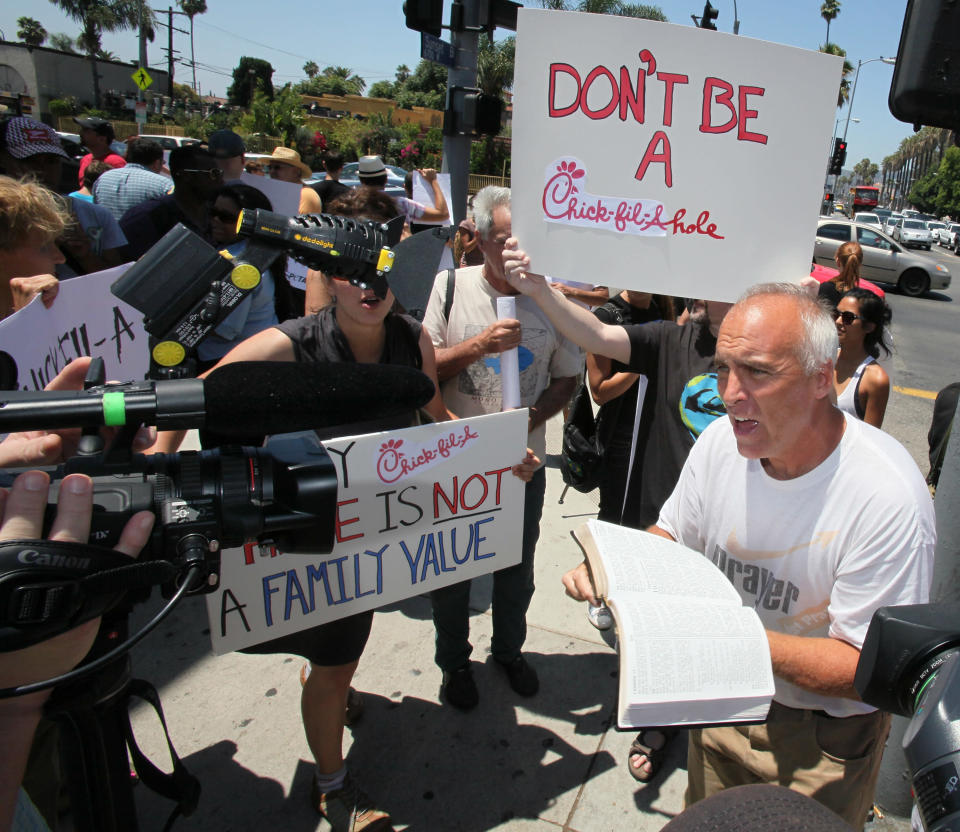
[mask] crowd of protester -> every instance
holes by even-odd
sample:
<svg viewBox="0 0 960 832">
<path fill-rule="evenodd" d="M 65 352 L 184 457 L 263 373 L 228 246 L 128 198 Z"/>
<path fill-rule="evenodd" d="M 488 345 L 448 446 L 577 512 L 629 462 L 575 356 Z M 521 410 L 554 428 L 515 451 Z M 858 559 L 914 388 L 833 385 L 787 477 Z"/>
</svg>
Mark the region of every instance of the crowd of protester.
<svg viewBox="0 0 960 832">
<path fill-rule="evenodd" d="M 809 504 L 803 491 L 793 496 L 782 487 L 829 466 L 843 467 L 854 457 L 870 482 L 860 481 L 859 498 L 883 508 L 865 544 L 854 517 L 843 518 L 846 495 L 831 492 L 845 551 L 818 553 L 799 582 L 822 604 L 824 621 L 806 636 L 771 633 L 771 658 L 780 683 L 763 765 L 773 772 L 814 730 L 842 751 L 814 759 L 815 777 L 764 775 L 754 765 L 736 728 L 695 731 L 690 738 L 688 803 L 746 782 L 779 782 L 816 798 L 857 827 L 866 819 L 889 719 L 854 701 L 852 671 L 871 608 L 855 585 L 867 572 L 886 582 L 870 604 L 925 602 L 932 549 L 931 508 L 914 491 L 912 473 L 881 428 L 891 381 L 876 359 L 889 350 L 890 309 L 883 298 L 859 287 L 860 245 L 848 244 L 837 251 L 838 276 L 819 289 L 762 286 L 735 305 L 703 299 L 677 299 L 631 290 L 566 287 L 544 281 L 512 235 L 510 191 L 486 187 L 474 200 L 474 217 L 461 223 L 452 246 L 458 268 L 437 275 L 422 324 L 396 307 L 391 292 L 384 299 L 333 274 L 310 272 L 305 296 L 291 291 L 282 261 L 267 272 L 258 288 L 201 344 L 196 357 L 201 374 L 236 361 L 359 362 L 415 366 L 433 380 L 438 392 L 424 410 L 437 422 L 500 410 L 499 366 L 484 359 L 515 348 L 527 351 L 522 406 L 529 409 L 528 454 L 512 470 L 525 484 L 521 563 L 494 575 L 492 654 L 515 694 L 526 697 L 539 693 L 539 675 L 522 652 L 544 493 L 545 423 L 566 405 L 583 370 L 599 413 L 605 452 L 599 519 L 661 533 L 711 555 L 706 546 L 728 546 L 728 517 L 709 508 L 710 498 L 735 511 L 736 500 L 717 500 L 714 462 L 721 461 L 778 520 L 784 499 L 797 509 Z M 55 303 L 60 281 L 140 258 L 179 222 L 233 257 L 244 253 L 236 222 L 244 209 L 272 209 L 271 201 L 251 183 L 241 137 L 219 130 L 205 143 L 172 150 L 166 176 L 159 144 L 133 138 L 124 160 L 110 150 L 114 129 L 101 118 L 78 119 L 90 152 L 64 187 L 65 154 L 53 129 L 21 116 L 0 124 L 0 315 L 7 316 L 40 295 L 45 306 Z M 391 816 L 366 794 L 342 757 L 343 731 L 362 712 L 362 695 L 350 686 L 371 629 L 372 611 L 326 624 L 249 649 L 304 657 L 301 719 L 316 765 L 310 801 L 335 830 L 388 830 Z M 449 212 L 434 169 L 422 171 L 434 205 L 385 194 L 386 168 L 379 156 L 362 157 L 356 190 L 339 182 L 343 157 L 327 153 L 324 180 L 303 184 L 311 172 L 295 150 L 277 146 L 265 166 L 271 178 L 300 185 L 299 209 L 383 222 L 402 214 L 411 223 L 444 221 Z M 470 662 L 468 581 L 431 594 L 442 701 L 461 711 L 472 710 L 480 698 Z M 654 778 L 672 731 L 650 727 L 638 733 L 625 764 L 635 780 Z M 568 595 L 591 602 L 590 619 L 601 630 L 613 624 L 582 565 L 564 578 Z M 18 480 L 7 500 L 0 539 L 29 494 L 46 493 L 46 482 Z M 497 320 L 496 298 L 516 296 L 517 319 Z M 789 533 L 817 535 L 817 518 L 792 510 L 800 518 Z M 387 424 L 343 426 L 351 434 L 407 426 L 404 418 Z M 171 452 L 183 434 L 161 432 L 152 450 Z M 28 436 L 6 441 L 10 458 L 23 461 Z M 124 539 L 132 555 L 148 521 L 142 518 Z M 890 459 L 904 492 L 883 490 Z M 764 529 L 760 536 L 775 549 L 784 531 Z M 202 447 L 218 447 L 225 438 L 205 431 Z M 48 824 L 55 829 L 56 807 L 38 805 Z M 909 543 L 890 529 L 897 521 L 913 532 Z M 73 494 L 86 501 L 89 489 L 79 480 Z M 20 791 L 17 812 L 34 811 Z M 780 619 L 763 619 L 769 630 L 780 629 Z M 743 515 L 747 535 L 757 518 Z"/>
</svg>

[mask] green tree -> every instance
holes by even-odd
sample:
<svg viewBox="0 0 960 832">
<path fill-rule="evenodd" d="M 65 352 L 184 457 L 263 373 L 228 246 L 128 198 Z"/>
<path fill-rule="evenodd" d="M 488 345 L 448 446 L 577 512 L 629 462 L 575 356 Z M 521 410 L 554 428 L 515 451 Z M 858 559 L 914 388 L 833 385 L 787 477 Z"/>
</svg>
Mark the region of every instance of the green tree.
<svg viewBox="0 0 960 832">
<path fill-rule="evenodd" d="M 77 40 L 77 45 L 89 56 L 93 83 L 95 108 L 99 108 L 101 104 L 99 77 L 96 67 L 97 56 L 102 53 L 102 33 L 129 29 L 138 29 L 142 22 L 148 38 L 152 40 L 155 24 L 155 17 L 146 0 L 49 0 L 69 17 L 81 25 L 81 33 Z"/>
<path fill-rule="evenodd" d="M 403 84 L 410 76 L 411 72 L 409 67 L 405 64 L 401 64 L 396 68 L 395 79 L 397 84 Z"/>
<path fill-rule="evenodd" d="M 316 77 L 320 70 L 318 64 L 311 60 L 305 63 L 302 68 L 305 74 L 311 79 Z"/>
<path fill-rule="evenodd" d="M 57 50 L 73 54 L 77 54 L 75 39 L 65 33 L 54 33 L 49 36 L 50 47 Z"/>
<path fill-rule="evenodd" d="M 837 45 L 827 42 L 818 49 L 822 53 L 840 56 L 844 58 L 841 75 L 841 80 L 838 95 L 838 109 L 843 107 L 849 97 L 850 91 L 850 83 L 849 76 L 854 68 L 852 64 L 846 60 L 846 51 Z"/>
<path fill-rule="evenodd" d="M 394 98 L 398 106 L 404 109 L 410 109 L 415 106 L 419 106 L 434 109 L 443 109 L 446 97 L 447 75 L 446 67 L 422 59 L 414 71 L 396 91 Z"/>
<path fill-rule="evenodd" d="M 17 19 L 17 37 L 29 46 L 41 46 L 47 38 L 48 33 L 44 28 L 39 21 L 30 17 L 22 16 Z"/>
<path fill-rule="evenodd" d="M 181 10 L 188 15 L 190 23 L 191 69 L 192 67 L 193 91 L 198 92 L 196 76 L 196 67 L 194 43 L 194 18 L 196 15 L 206 13 L 207 7 L 205 0 L 178 0 Z"/>
<path fill-rule="evenodd" d="M 861 184 L 872 185 L 879 171 L 879 166 L 871 162 L 869 158 L 864 158 L 853 167 L 853 171 L 855 175 L 855 180 Z"/>
<path fill-rule="evenodd" d="M 380 98 L 393 99 L 395 96 L 394 84 L 390 81 L 382 80 L 376 82 L 369 87 L 367 91 L 368 97 L 376 97 Z"/>
<path fill-rule="evenodd" d="M 937 175 L 938 187 L 935 204 L 937 216 L 949 215 L 953 217 L 960 216 L 960 147 L 953 146 L 947 149 L 939 166 Z"/>
<path fill-rule="evenodd" d="M 601 14 L 615 15 L 653 20 L 666 23 L 667 19 L 660 7 L 654 5 L 625 3 L 620 0 L 580 0 L 576 2 L 569 0 L 540 0 L 541 6 L 547 9 L 563 11 L 574 11 Z"/>
<path fill-rule="evenodd" d="M 908 201 L 920 211 L 926 213 L 935 213 L 937 209 L 937 199 L 939 192 L 938 174 L 936 170 L 931 170 L 915 182 L 908 195 Z"/>
<path fill-rule="evenodd" d="M 826 34 L 825 43 L 830 44 L 830 23 L 839 15 L 841 4 L 840 0 L 824 0 L 820 10 L 821 17 L 826 21 Z"/>
<path fill-rule="evenodd" d="M 270 99 L 262 88 L 256 90 L 253 101 L 247 113 L 241 118 L 240 125 L 244 133 L 259 133 L 274 136 L 280 136 L 286 146 L 294 146 L 297 129 L 305 122 L 305 115 L 300 94 L 295 92 L 291 84 L 287 84 Z"/>
<path fill-rule="evenodd" d="M 233 71 L 233 82 L 227 90 L 228 101 L 232 105 L 247 108 L 251 103 L 251 92 L 255 90 L 261 90 L 268 99 L 272 99 L 274 95 L 272 80 L 274 69 L 268 61 L 253 57 L 243 56 Z"/>
</svg>

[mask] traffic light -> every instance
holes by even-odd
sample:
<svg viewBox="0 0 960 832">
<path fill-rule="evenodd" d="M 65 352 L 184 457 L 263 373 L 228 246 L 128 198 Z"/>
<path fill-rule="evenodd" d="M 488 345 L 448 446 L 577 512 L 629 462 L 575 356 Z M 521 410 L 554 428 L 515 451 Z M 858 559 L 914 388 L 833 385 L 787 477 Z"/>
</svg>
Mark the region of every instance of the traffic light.
<svg viewBox="0 0 960 832">
<path fill-rule="evenodd" d="M 828 171 L 829 175 L 840 175 L 842 171 L 842 167 L 845 162 L 847 143 L 842 139 L 836 137 L 833 153 Z"/>
<path fill-rule="evenodd" d="M 700 28 L 709 29 L 715 31 L 718 29 L 714 22 L 717 18 L 719 13 L 717 9 L 713 8 L 709 0 L 705 4 L 700 23 Z"/>
<path fill-rule="evenodd" d="M 445 135 L 464 135 L 474 137 L 484 135 L 496 135 L 500 132 L 502 125 L 503 102 L 499 97 L 487 95 L 474 88 L 455 86 L 448 89 L 448 99 L 444 117 L 443 131 Z"/>
<path fill-rule="evenodd" d="M 437 37 L 441 36 L 442 22 L 443 0 L 405 0 L 403 6 L 407 28 L 417 31 L 429 33 Z"/>
</svg>

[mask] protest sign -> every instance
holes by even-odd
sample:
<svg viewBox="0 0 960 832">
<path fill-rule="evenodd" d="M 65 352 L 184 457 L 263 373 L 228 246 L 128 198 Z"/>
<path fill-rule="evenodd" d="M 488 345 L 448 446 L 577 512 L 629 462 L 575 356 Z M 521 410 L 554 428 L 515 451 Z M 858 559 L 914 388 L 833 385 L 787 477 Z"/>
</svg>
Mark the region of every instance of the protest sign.
<svg viewBox="0 0 960 832">
<path fill-rule="evenodd" d="M 129 263 L 111 269 L 61 281 L 57 297 L 48 310 L 37 297 L 26 307 L 0 322 L 0 354 L 7 354 L 16 366 L 16 387 L 11 389 L 40 390 L 74 358 L 88 356 L 104 358 L 107 380 L 126 381 L 145 378 L 149 367 L 147 336 L 143 327 L 143 314 L 111 294 L 110 287 L 129 267 Z"/>
<path fill-rule="evenodd" d="M 408 429 L 325 441 L 324 445 L 336 466 L 338 481 L 337 518 L 318 518 L 318 524 L 335 523 L 336 542 L 330 554 L 282 553 L 271 547 L 254 544 L 222 552 L 220 588 L 206 597 L 213 650 L 221 654 L 404 599 L 519 563 L 525 485 L 510 472 L 526 453 L 527 413 L 525 409 Z"/>
<path fill-rule="evenodd" d="M 291 183 L 245 172 L 241 176 L 241 182 L 259 190 L 270 200 L 273 212 L 289 216 L 293 216 L 299 213 L 300 196 L 303 186 L 296 183 Z M 288 257 L 286 279 L 292 287 L 305 291 L 307 267 Z"/>
<path fill-rule="evenodd" d="M 523 8 L 518 15 L 512 138 L 512 229 L 531 258 L 531 270 L 558 277 L 681 296 L 731 301 L 756 281 L 799 280 L 809 274 L 818 212 L 821 202 L 843 59 L 838 57 L 697 28 L 622 17 Z"/>
</svg>

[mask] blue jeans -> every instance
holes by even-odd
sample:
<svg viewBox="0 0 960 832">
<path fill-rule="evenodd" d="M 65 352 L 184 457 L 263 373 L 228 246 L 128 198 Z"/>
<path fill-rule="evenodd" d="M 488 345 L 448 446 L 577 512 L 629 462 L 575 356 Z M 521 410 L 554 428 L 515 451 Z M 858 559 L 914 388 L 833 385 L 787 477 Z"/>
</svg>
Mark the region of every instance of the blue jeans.
<svg viewBox="0 0 960 832">
<path fill-rule="evenodd" d="M 525 487 L 522 550 L 520 563 L 493 573 L 492 612 L 493 623 L 492 652 L 494 659 L 506 663 L 519 656 L 526 636 L 526 613 L 534 591 L 534 554 L 540 531 L 539 527 L 545 492 L 545 470 L 542 466 Z M 435 662 L 443 671 L 451 671 L 463 666 L 469 659 L 472 649 L 469 639 L 469 615 L 470 579 L 431 592 L 431 598 L 436 635 Z"/>
</svg>

